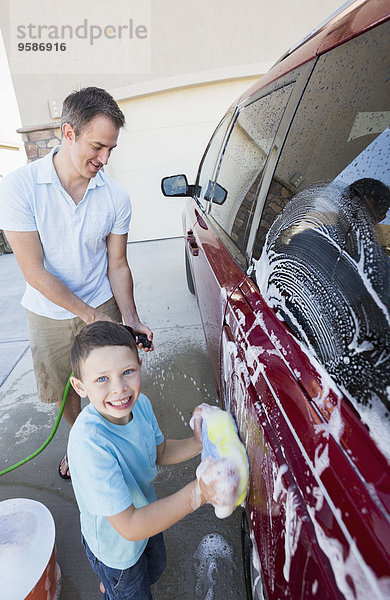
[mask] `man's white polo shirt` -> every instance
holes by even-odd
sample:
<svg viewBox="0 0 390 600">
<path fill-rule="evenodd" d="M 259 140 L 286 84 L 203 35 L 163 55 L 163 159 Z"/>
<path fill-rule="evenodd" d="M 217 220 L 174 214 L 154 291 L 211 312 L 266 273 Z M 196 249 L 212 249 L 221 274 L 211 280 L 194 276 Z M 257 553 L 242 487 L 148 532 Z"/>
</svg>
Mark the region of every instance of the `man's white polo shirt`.
<svg viewBox="0 0 390 600">
<path fill-rule="evenodd" d="M 98 172 L 95 177 L 90 179 L 86 192 L 82 200 L 77 206 L 61 184 L 53 164 L 53 154 L 60 149 L 58 145 L 51 153 L 41 159 L 23 166 L 7 176 L 0 184 L 0 228 L 4 230 L 27 232 L 38 231 L 43 248 L 45 268 L 63 282 L 69 289 L 86 303 L 95 308 L 110 298 L 112 293 L 107 274 L 107 261 L 106 238 L 110 233 L 119 234 L 128 234 L 131 212 L 131 206 L 128 194 L 118 183 L 102 172 Z M 56 319 L 65 319 L 74 317 L 75 315 L 48 300 L 36 289 L 27 284 L 22 301 L 24 307 L 37 314 Z"/>
</svg>

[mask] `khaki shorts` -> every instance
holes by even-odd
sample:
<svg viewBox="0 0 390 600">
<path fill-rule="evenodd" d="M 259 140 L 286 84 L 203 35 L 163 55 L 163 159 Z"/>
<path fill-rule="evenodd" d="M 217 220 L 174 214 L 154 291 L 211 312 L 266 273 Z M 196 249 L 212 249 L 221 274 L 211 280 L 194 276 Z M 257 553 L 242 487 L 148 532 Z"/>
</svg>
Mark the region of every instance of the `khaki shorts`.
<svg viewBox="0 0 390 600">
<path fill-rule="evenodd" d="M 54 403 L 62 400 L 64 390 L 71 371 L 70 352 L 73 341 L 75 337 L 86 323 L 78 317 L 62 320 L 53 319 L 41 316 L 25 309 L 29 327 L 30 341 L 34 371 L 40 399 L 43 403 Z M 100 306 L 96 308 L 118 322 L 123 321 L 114 296 Z"/>
</svg>

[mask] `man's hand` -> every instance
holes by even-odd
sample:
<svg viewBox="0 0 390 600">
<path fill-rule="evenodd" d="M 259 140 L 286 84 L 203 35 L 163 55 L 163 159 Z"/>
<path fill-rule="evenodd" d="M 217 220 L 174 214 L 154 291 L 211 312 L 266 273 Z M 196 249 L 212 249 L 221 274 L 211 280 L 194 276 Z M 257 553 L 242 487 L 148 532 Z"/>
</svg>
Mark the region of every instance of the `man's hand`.
<svg viewBox="0 0 390 600">
<path fill-rule="evenodd" d="M 134 321 L 130 322 L 126 322 L 125 324 L 130 326 L 136 334 L 141 333 L 145 334 L 147 338 L 151 343 L 150 348 L 143 346 L 142 342 L 138 342 L 138 340 L 136 340 L 138 348 L 142 349 L 146 352 L 152 351 L 154 350 L 153 341 L 153 334 L 151 330 L 147 326 L 143 325 L 140 321 Z"/>
</svg>

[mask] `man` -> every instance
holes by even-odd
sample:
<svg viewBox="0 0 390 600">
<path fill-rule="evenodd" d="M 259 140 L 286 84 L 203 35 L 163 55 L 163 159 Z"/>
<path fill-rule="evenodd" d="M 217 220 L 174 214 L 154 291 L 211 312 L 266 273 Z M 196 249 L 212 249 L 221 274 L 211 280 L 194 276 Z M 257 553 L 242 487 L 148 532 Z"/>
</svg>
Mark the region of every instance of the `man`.
<svg viewBox="0 0 390 600">
<path fill-rule="evenodd" d="M 125 122 L 124 116 L 114 99 L 102 88 L 88 87 L 69 95 L 64 101 L 62 119 L 62 142 L 43 158 L 20 168 L 6 177 L 0 185 L 0 226 L 5 232 L 26 281 L 26 288 L 22 301 L 28 320 L 34 370 L 41 402 L 56 402 L 60 407 L 64 389 L 71 371 L 70 350 L 74 337 L 84 325 L 101 320 L 123 322 L 152 340 L 152 331 L 140 322 L 133 297 L 133 281 L 126 255 L 127 236 L 131 214 L 130 198 L 122 187 L 102 171 L 116 145 L 119 133 Z M 65 419 L 72 426 L 81 409 L 79 396 L 70 389 L 64 412 Z M 62 478 L 70 478 L 66 455 L 59 465 L 59 473 Z"/>
</svg>

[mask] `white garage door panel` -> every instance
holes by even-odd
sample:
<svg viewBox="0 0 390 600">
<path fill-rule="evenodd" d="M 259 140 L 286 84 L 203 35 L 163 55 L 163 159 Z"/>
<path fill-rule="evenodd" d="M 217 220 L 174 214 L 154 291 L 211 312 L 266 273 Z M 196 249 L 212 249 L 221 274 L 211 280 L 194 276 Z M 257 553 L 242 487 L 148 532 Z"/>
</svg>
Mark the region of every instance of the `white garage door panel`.
<svg viewBox="0 0 390 600">
<path fill-rule="evenodd" d="M 186 198 L 166 198 L 161 192 L 161 179 L 168 174 L 172 174 L 176 165 L 171 165 L 167 167 L 152 168 L 134 171 L 129 171 L 123 174 L 122 186 L 131 191 L 130 195 L 133 209 L 132 220 L 129 235 L 129 241 L 137 241 L 182 236 L 181 216 L 184 209 Z M 179 172 L 189 173 L 191 165 L 186 164 Z"/>
<path fill-rule="evenodd" d="M 135 171 L 172 164 L 183 163 L 198 164 L 210 136 L 210 130 L 213 131 L 214 123 L 211 121 L 206 123 L 186 125 L 178 127 L 162 128 L 151 130 L 133 131 L 128 138 L 120 137 L 117 152 L 121 154 L 121 161 L 116 170 L 116 177 L 129 170 Z"/>
<path fill-rule="evenodd" d="M 149 201 L 148 204 L 143 205 L 139 203 L 136 210 L 134 211 L 129 234 L 129 241 L 141 241 L 151 239 L 155 239 L 175 237 L 183 235 L 182 228 L 182 213 L 184 209 L 185 199 L 181 198 L 173 199 L 168 199 L 160 196 L 155 202 Z M 159 215 L 159 220 L 155 219 L 155 215 Z"/>
<path fill-rule="evenodd" d="M 256 79 L 236 80 L 229 82 L 216 83 L 177 90 L 157 93 L 147 96 L 119 101 L 120 106 L 126 117 L 126 126 L 120 133 L 118 148 L 113 151 L 107 172 L 122 184 L 129 193 L 132 201 L 133 215 L 129 237 L 130 241 L 150 240 L 183 235 L 181 223 L 181 215 L 185 204 L 186 198 L 165 198 L 161 191 L 161 179 L 165 176 L 184 173 L 188 176 L 189 184 L 194 183 L 199 163 L 210 136 L 229 105 Z"/>
</svg>

